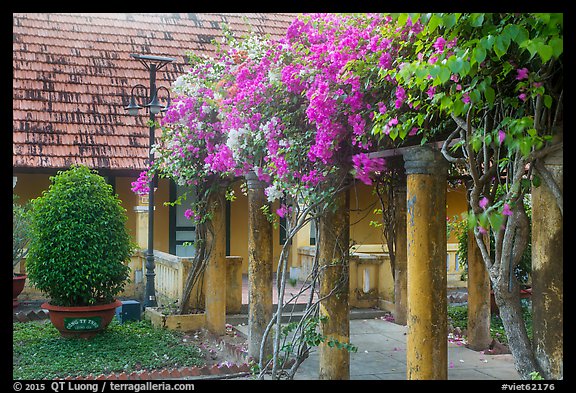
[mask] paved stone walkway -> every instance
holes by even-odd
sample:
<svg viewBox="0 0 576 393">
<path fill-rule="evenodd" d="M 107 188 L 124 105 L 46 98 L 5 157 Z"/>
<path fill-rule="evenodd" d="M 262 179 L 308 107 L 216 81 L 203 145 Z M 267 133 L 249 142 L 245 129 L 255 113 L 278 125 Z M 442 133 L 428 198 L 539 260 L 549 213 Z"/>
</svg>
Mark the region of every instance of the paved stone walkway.
<svg viewBox="0 0 576 393">
<path fill-rule="evenodd" d="M 352 344 L 358 347 L 358 351 L 350 355 L 350 380 L 406 380 L 406 327 L 381 319 L 375 319 L 351 319 L 350 324 L 350 340 Z M 508 354 L 500 355 L 486 355 L 467 348 L 460 342 L 448 342 L 448 380 L 520 380 L 514 366 L 512 355 Z M 310 356 L 300 367 L 294 378 L 300 380 L 318 380 L 319 360 L 317 349 Z M 243 334 L 247 334 L 247 325 L 235 326 Z"/>
</svg>

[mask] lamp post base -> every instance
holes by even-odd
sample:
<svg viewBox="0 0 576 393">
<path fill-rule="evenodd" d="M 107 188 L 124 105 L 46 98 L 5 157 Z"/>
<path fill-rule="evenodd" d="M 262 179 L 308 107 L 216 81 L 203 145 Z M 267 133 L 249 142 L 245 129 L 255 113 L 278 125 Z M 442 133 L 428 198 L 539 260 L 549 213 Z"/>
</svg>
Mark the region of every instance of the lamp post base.
<svg viewBox="0 0 576 393">
<path fill-rule="evenodd" d="M 146 257 L 146 284 L 143 304 L 145 308 L 146 307 L 157 307 L 157 303 L 155 293 L 155 275 L 154 268 L 155 270 L 154 261 L 154 257 L 152 253 L 148 253 Z"/>
</svg>

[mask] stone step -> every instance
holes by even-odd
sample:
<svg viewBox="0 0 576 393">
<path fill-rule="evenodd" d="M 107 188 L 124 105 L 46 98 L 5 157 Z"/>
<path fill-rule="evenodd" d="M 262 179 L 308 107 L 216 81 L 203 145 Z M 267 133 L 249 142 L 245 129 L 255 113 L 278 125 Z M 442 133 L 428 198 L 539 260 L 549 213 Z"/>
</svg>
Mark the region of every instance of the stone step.
<svg viewBox="0 0 576 393">
<path fill-rule="evenodd" d="M 350 319 L 371 319 L 383 317 L 390 314 L 388 311 L 370 308 L 355 308 L 350 310 Z M 290 308 L 287 312 L 284 312 L 281 319 L 282 323 L 287 323 L 291 321 L 299 321 L 304 315 L 305 304 L 303 304 L 297 308 L 301 309 L 298 311 L 290 312 Z M 231 314 L 226 315 L 226 323 L 233 325 L 248 324 L 248 314 L 247 313 Z M 276 310 L 275 306 L 274 310 Z"/>
</svg>

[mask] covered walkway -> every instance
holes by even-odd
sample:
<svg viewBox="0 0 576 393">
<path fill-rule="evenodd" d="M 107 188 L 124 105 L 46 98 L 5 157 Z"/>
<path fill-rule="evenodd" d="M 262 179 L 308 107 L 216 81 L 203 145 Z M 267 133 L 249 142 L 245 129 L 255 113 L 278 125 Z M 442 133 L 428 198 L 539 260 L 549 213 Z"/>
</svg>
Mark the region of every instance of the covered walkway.
<svg viewBox="0 0 576 393">
<path fill-rule="evenodd" d="M 406 380 L 406 339 L 407 327 L 386 320 L 382 317 L 363 317 L 355 314 L 355 310 L 351 310 L 350 323 L 350 342 L 358 348 L 358 352 L 350 354 L 350 380 Z M 461 341 L 448 339 L 448 380 L 520 380 L 519 376 L 515 369 L 511 354 L 491 355 L 469 349 Z M 319 355 L 318 350 L 314 349 L 309 357 L 300 367 L 294 379 L 307 380 L 317 380 L 319 373 Z M 303 283 L 298 281 L 294 287 L 287 282 L 285 298 L 297 295 Z M 248 327 L 246 323 L 232 324 L 239 334 L 247 339 L 248 335 Z M 248 278 L 244 274 L 242 290 L 243 305 L 248 304 Z M 296 304 L 304 304 L 308 301 L 309 289 L 297 298 Z M 273 279 L 273 304 L 277 303 L 276 279 Z"/>
<path fill-rule="evenodd" d="M 350 342 L 358 347 L 358 352 L 350 354 L 350 380 L 406 380 L 406 337 L 407 327 L 395 324 L 379 318 L 373 319 L 350 319 Z M 468 349 L 460 342 L 448 342 L 448 380 L 520 380 L 519 376 L 515 369 L 512 354 L 488 355 Z M 317 380 L 319 373 L 319 352 L 315 349 L 309 357 L 300 367 L 294 379 L 305 380 Z M 239 325 L 234 327 L 243 335 L 247 335 L 247 325 Z"/>
</svg>

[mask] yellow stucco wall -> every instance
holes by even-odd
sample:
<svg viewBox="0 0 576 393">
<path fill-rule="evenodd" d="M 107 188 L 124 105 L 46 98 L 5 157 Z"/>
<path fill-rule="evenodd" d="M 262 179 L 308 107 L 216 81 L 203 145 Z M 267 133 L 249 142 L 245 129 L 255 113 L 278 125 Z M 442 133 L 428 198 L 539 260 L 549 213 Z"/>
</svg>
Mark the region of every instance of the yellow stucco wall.
<svg viewBox="0 0 576 393">
<path fill-rule="evenodd" d="M 232 186 L 236 199 L 230 205 L 230 255 L 242 257 L 242 273 L 247 275 L 248 269 L 248 197 L 242 193 L 241 187 L 242 181 L 237 181 Z M 279 227 L 277 226 L 273 231 L 273 256 L 274 260 L 273 267 L 274 272 L 276 271 L 281 250 L 281 246 L 279 242 Z M 278 203 L 272 205 L 273 212 L 278 208 Z"/>
<path fill-rule="evenodd" d="M 375 214 L 373 210 L 381 208 L 380 202 L 378 196 L 373 192 L 373 188 L 358 181 L 350 190 L 350 235 L 351 241 L 355 244 L 373 244 L 382 243 L 384 240 L 382 236 L 382 229 L 370 225 L 370 221 L 382 222 L 381 218 L 381 214 Z"/>
<path fill-rule="evenodd" d="M 240 187 L 241 183 L 239 181 L 233 184 L 233 188 L 236 199 L 230 203 L 230 255 L 238 256 L 242 257 L 242 273 L 247 275 L 248 255 L 248 203 L 247 196 L 243 194 Z"/>
<path fill-rule="evenodd" d="M 380 208 L 378 197 L 372 191 L 372 187 L 359 183 L 350 190 L 350 232 L 351 240 L 356 244 L 374 244 L 383 243 L 381 229 L 370 226 L 370 221 L 382 222 L 380 215 L 374 213 L 374 209 Z M 247 274 L 248 252 L 248 211 L 247 196 L 242 193 L 239 181 L 232 185 L 237 199 L 231 203 L 230 216 L 230 255 L 241 256 L 243 260 L 242 269 L 243 274 Z M 169 252 L 169 207 L 165 205 L 169 198 L 169 181 L 161 178 L 155 196 L 155 221 L 154 248 L 160 251 Z M 18 181 L 13 191 L 20 197 L 21 202 L 41 196 L 43 190 L 47 190 L 50 184 L 49 175 L 45 174 L 16 174 Z M 115 189 L 127 213 L 128 220 L 127 225 L 130 233 L 136 239 L 136 214 L 134 208 L 138 203 L 139 198 L 130 190 L 131 184 L 137 178 L 125 177 L 115 177 Z M 447 217 L 451 218 L 467 210 L 465 187 L 447 188 Z M 290 257 L 292 266 L 297 266 L 297 248 L 310 245 L 310 225 L 306 225 L 294 239 Z M 279 228 L 275 227 L 273 239 L 274 271 L 276 271 L 281 248 L 279 241 Z M 447 242 L 457 242 L 452 235 Z M 273 211 L 279 206 L 274 204 Z"/>
<path fill-rule="evenodd" d="M 169 220 L 168 207 L 163 204 L 168 200 L 169 194 L 168 180 L 161 179 L 155 197 L 156 212 L 155 219 L 154 248 L 164 252 L 169 252 Z M 51 175 L 43 174 L 16 173 L 17 181 L 16 185 L 13 190 L 13 193 L 19 196 L 19 200 L 22 204 L 27 201 L 41 196 L 43 191 L 48 189 L 51 183 L 49 179 Z M 127 219 L 127 226 L 130 234 L 135 238 L 136 234 L 136 215 L 134 208 L 138 202 L 138 196 L 131 191 L 131 183 L 137 178 L 127 177 L 115 177 L 115 191 L 119 198 L 122 202 L 122 206 L 126 209 Z"/>
<path fill-rule="evenodd" d="M 462 185 L 455 187 L 448 187 L 447 192 L 447 217 L 451 220 L 456 216 L 461 219 L 461 214 L 467 211 L 466 188 Z M 448 243 L 457 243 L 458 241 L 456 236 L 452 231 L 447 240 Z"/>
</svg>

